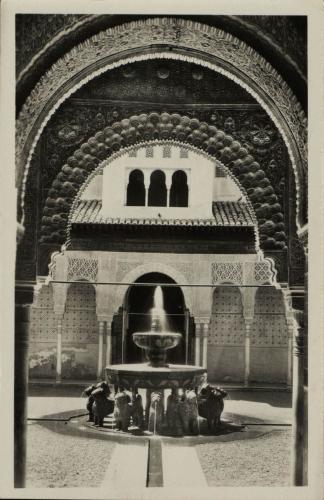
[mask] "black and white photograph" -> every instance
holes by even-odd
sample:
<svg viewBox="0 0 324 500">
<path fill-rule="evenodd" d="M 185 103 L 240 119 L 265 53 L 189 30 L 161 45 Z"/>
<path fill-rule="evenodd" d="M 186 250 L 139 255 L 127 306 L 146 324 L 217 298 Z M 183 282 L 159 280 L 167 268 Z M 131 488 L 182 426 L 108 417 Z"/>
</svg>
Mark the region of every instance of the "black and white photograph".
<svg viewBox="0 0 324 500">
<path fill-rule="evenodd" d="M 4 449 L 0 498 L 207 499 L 264 498 L 320 500 L 323 494 L 323 167 L 320 136 L 323 103 L 322 2 L 246 2 L 246 8 L 233 1 L 212 5 L 196 2 L 118 3 L 106 2 L 3 2 L 1 14 L 1 66 L 2 142 L 1 219 L 4 247 L 1 253 L 1 297 L 4 329 L 1 371 L 2 430 Z"/>
</svg>

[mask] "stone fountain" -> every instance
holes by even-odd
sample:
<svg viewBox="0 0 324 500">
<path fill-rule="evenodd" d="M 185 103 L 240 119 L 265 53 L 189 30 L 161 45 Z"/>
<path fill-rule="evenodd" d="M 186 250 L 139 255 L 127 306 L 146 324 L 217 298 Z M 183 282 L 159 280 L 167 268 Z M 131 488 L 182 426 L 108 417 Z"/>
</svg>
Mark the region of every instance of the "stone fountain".
<svg viewBox="0 0 324 500">
<path fill-rule="evenodd" d="M 168 367 L 166 360 L 167 350 L 176 347 L 181 340 L 182 336 L 180 333 L 171 332 L 166 330 L 166 316 L 163 304 L 163 295 L 161 287 L 159 286 L 155 289 L 153 307 L 151 310 L 151 330 L 146 332 L 138 332 L 133 334 L 133 340 L 137 346 L 145 350 L 149 361 L 148 365 L 155 368 L 162 367 Z"/>
<path fill-rule="evenodd" d="M 111 365 L 106 367 L 106 374 L 107 382 L 121 389 L 126 389 L 135 393 L 140 388 L 147 390 L 147 397 L 146 414 L 148 414 L 151 392 L 158 391 L 163 394 L 164 389 L 182 390 L 191 389 L 197 390 L 202 385 L 206 378 L 206 369 L 198 366 L 170 364 L 167 363 L 167 351 L 177 346 L 182 339 L 182 334 L 167 330 L 166 315 L 163 305 L 163 292 L 160 286 L 155 288 L 154 297 L 154 303 L 151 311 L 151 329 L 148 331 L 133 333 L 133 340 L 137 346 L 145 350 L 148 359 L 148 363 L 132 364 L 125 364 Z"/>
</svg>

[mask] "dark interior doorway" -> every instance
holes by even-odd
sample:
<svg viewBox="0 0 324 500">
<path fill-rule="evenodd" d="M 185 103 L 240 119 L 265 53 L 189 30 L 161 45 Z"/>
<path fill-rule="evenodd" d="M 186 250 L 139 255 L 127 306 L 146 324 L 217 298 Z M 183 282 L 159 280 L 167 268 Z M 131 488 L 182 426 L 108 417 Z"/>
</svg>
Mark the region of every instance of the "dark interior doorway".
<svg viewBox="0 0 324 500">
<path fill-rule="evenodd" d="M 131 286 L 128 291 L 126 300 L 127 316 L 126 340 L 125 351 L 127 363 L 136 363 L 146 361 L 145 354 L 142 350 L 135 345 L 132 339 L 132 334 L 137 331 L 146 331 L 150 330 L 151 323 L 150 310 L 153 306 L 153 298 L 155 286 Z M 164 306 L 167 316 L 168 330 L 182 333 L 182 340 L 178 346 L 167 353 L 167 358 L 168 362 L 180 364 L 185 363 L 185 336 L 186 326 L 184 297 L 180 287 L 172 287 L 162 286 L 162 290 L 164 299 Z M 149 283 L 175 283 L 172 279 L 165 275 L 160 273 L 149 273 L 140 277 L 136 282 Z"/>
</svg>

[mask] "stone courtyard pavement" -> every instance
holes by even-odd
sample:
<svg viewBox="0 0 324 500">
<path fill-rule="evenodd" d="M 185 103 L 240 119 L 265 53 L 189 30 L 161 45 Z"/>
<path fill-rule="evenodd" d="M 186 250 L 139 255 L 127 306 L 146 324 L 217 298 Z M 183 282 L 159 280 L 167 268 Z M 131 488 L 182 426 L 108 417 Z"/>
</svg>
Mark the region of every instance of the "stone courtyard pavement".
<svg viewBox="0 0 324 500">
<path fill-rule="evenodd" d="M 290 452 L 291 394 L 285 391 L 260 390 L 230 390 L 222 417 L 227 420 L 246 425 L 245 431 L 196 440 L 192 438 L 179 439 L 161 438 L 161 472 L 156 485 L 171 487 L 190 485 L 202 487 L 213 486 L 289 486 Z M 80 430 L 84 421 L 86 399 L 81 397 L 82 387 L 63 385 L 56 386 L 31 385 L 28 401 L 27 468 L 27 487 L 98 487 L 123 488 L 127 483 L 139 488 L 146 486 L 147 456 L 148 439 L 125 440 L 112 438 L 91 427 L 84 435 Z M 181 464 L 181 468 L 177 470 L 177 464 Z"/>
</svg>

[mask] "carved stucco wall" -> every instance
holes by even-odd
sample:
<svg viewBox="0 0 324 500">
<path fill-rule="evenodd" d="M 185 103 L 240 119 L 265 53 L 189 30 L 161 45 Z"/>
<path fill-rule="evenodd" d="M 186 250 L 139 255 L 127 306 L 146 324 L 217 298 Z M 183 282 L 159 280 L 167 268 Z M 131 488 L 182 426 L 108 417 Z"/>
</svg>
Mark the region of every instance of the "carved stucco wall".
<svg viewBox="0 0 324 500">
<path fill-rule="evenodd" d="M 42 237 L 46 239 L 47 243 L 41 243 L 38 250 L 39 274 L 45 274 L 49 254 L 53 248 L 59 249 L 66 236 L 66 226 L 71 197 L 65 192 L 68 187 L 74 197 L 73 189 L 80 185 L 80 175 L 84 181 L 89 173 L 82 163 L 78 162 L 78 167 L 70 169 L 65 173 L 61 166 L 68 167 L 76 148 L 80 148 L 86 138 L 93 135 L 107 125 L 112 126 L 117 119 L 122 117 L 141 116 L 146 109 L 146 105 L 132 104 L 132 84 L 125 87 L 125 83 L 119 86 L 122 98 L 126 101 L 121 105 L 109 102 L 110 80 L 101 77 L 102 81 L 97 89 L 94 81 L 93 88 L 84 87 L 80 96 L 84 101 L 70 99 L 56 114 L 45 129 L 39 148 L 33 159 L 25 197 L 25 222 L 26 230 L 24 242 L 19 251 L 19 261 L 25 261 L 20 272 L 31 277 L 35 266 L 34 259 L 31 255 L 40 235 L 41 225 L 40 217 L 44 217 Z M 276 245 L 284 245 L 284 234 L 291 233 L 290 225 L 295 216 L 295 192 L 290 191 L 287 181 L 291 167 L 286 148 L 277 130 L 267 115 L 259 107 L 252 104 L 239 104 L 238 107 L 227 105 L 226 109 L 213 105 L 200 109 L 186 108 L 186 115 L 191 119 L 197 119 L 223 130 L 242 145 L 260 166 L 274 191 L 267 196 L 272 199 L 276 196 L 282 212 L 271 216 L 277 218 L 275 231 L 271 225 L 265 225 L 264 230 L 271 233 L 261 238 L 261 246 L 265 247 L 270 239 L 273 248 L 273 235 L 276 231 L 280 240 L 276 240 Z M 270 250 L 276 253 L 277 265 L 282 281 L 287 281 L 287 255 L 285 250 Z M 246 101 L 243 91 L 238 91 L 234 87 L 229 91 L 230 99 L 237 98 L 240 103 Z M 209 88 L 215 81 L 203 69 L 203 80 L 197 81 L 201 85 L 201 81 Z M 259 217 L 262 225 L 269 215 L 255 202 L 260 213 Z M 54 182 L 60 186 L 67 181 L 69 185 L 58 191 L 52 186 Z M 97 96 L 96 90 L 104 100 L 99 105 L 96 99 L 91 100 L 91 96 Z M 54 215 L 51 231 L 44 232 L 46 225 Z M 187 70 L 189 77 L 196 66 L 188 64 Z M 225 83 L 219 77 L 216 83 L 218 87 L 223 88 Z M 126 84 L 134 82 L 132 78 L 123 77 Z M 155 105 L 156 112 L 160 114 L 161 105 Z M 287 207 L 286 198 L 292 199 L 291 206 Z M 46 204 L 47 197 L 52 200 L 51 205 Z M 180 105 L 175 111 L 179 114 L 182 110 Z M 176 68 L 170 67 L 171 75 L 175 72 Z M 168 81 L 155 77 L 164 84 Z M 191 85 L 196 93 L 199 87 Z M 35 219 L 38 227 L 35 234 Z M 247 188 L 251 196 L 251 187 Z"/>
<path fill-rule="evenodd" d="M 90 379 L 96 377 L 96 373 L 98 353 L 98 324 L 96 312 L 96 299 L 94 287 L 86 284 L 82 285 L 71 284 L 68 290 L 62 324 L 62 377 L 68 379 Z M 54 312 L 53 290 L 51 284 L 43 285 L 31 310 L 29 352 L 29 374 L 32 379 L 39 378 L 55 378 L 56 370 L 57 317 Z"/>
<path fill-rule="evenodd" d="M 283 295 L 281 290 L 271 288 L 258 288 L 255 297 L 254 318 L 251 325 L 250 381 L 273 383 L 286 383 L 287 379 L 288 360 L 288 332 Z M 210 379 L 217 381 L 244 381 L 244 361 L 245 325 L 241 294 L 239 288 L 216 288 L 213 298 L 213 305 L 208 340 L 208 371 Z"/>
<path fill-rule="evenodd" d="M 57 320 L 54 313 L 54 307 L 52 285 L 48 285 L 41 288 L 31 309 L 30 315 L 29 346 L 29 374 L 31 378 L 43 377 L 46 378 L 55 378 L 56 360 L 56 348 L 57 326 Z"/>
<path fill-rule="evenodd" d="M 274 382 L 285 383 L 287 379 L 288 359 L 288 332 L 283 295 L 280 290 L 266 289 L 259 289 L 256 294 L 255 307 L 255 315 L 251 327 L 251 368 L 250 377 L 251 381 L 266 382 Z"/>
<path fill-rule="evenodd" d="M 207 61 L 177 54 L 160 54 L 154 57 L 180 58 L 208 66 L 238 82 L 252 94 L 268 112 L 285 138 L 297 176 L 297 204 L 299 196 L 304 194 L 298 188 L 304 184 L 304 174 L 306 170 L 306 139 L 305 118 L 294 96 L 278 74 L 257 54 L 243 43 L 233 37 L 213 28 L 186 21 L 167 19 L 158 19 L 131 23 L 122 27 L 117 33 L 112 29 L 92 38 L 91 42 L 71 53 L 54 65 L 52 71 L 47 74 L 32 93 L 19 117 L 17 138 L 18 178 L 22 173 L 23 164 L 29 161 L 37 140 L 46 122 L 61 103 L 75 90 L 85 82 L 79 82 L 56 102 L 53 109 L 49 107 L 47 116 L 44 116 L 44 111 L 48 106 L 50 94 L 57 89 L 64 94 L 64 85 L 68 78 L 74 78 L 91 63 L 103 64 L 102 55 L 107 58 L 107 45 L 111 53 L 120 49 L 121 43 L 126 47 L 131 48 L 134 41 L 138 51 L 138 44 L 142 44 L 146 37 L 153 44 L 161 42 L 173 45 L 177 53 L 179 40 L 189 49 L 200 50 L 204 57 L 217 56 L 220 66 L 215 66 Z M 244 81 L 232 73 L 235 67 L 240 68 L 240 72 L 245 72 L 246 80 Z M 271 109 L 260 93 L 269 96 L 275 104 Z M 88 80 L 109 68 L 108 64 L 87 77 Z M 123 60 L 117 64 L 113 62 L 113 67 L 131 61 Z M 38 106 L 43 110 L 40 116 L 37 110 Z M 255 64 L 249 64 L 252 58 Z M 67 67 L 70 71 L 70 75 L 67 74 Z"/>
<path fill-rule="evenodd" d="M 54 253 L 50 267 L 51 271 L 51 279 L 67 280 L 69 276 L 75 280 L 86 280 L 92 282 L 98 282 L 96 298 L 97 306 L 97 314 L 111 316 L 123 305 L 128 285 L 134 282 L 146 274 L 154 272 L 164 274 L 182 286 L 186 305 L 196 316 L 211 316 L 212 293 L 208 287 L 190 288 L 189 284 L 212 284 L 216 285 L 229 282 L 237 285 L 252 284 L 258 285 L 267 284 L 278 286 L 275 267 L 270 259 L 264 259 L 261 254 L 220 254 L 214 255 L 202 254 L 177 254 L 134 252 L 98 252 L 66 251 L 60 254 Z M 68 285 L 59 285 L 54 283 L 55 288 L 61 286 L 65 289 Z M 125 283 L 125 285 L 119 285 L 113 283 Z M 106 287 L 104 283 L 112 283 Z"/>
<path fill-rule="evenodd" d="M 54 55 L 50 58 L 54 47 L 63 45 L 67 38 L 74 45 L 79 40 L 85 37 L 87 33 L 96 33 L 111 23 L 118 24 L 123 20 L 127 21 L 126 16 L 108 16 L 94 15 L 90 16 L 80 15 L 62 15 L 58 14 L 52 15 L 23 14 L 16 16 L 16 43 L 18 47 L 16 63 L 16 73 L 32 73 L 36 69 L 31 67 L 31 61 L 41 62 L 43 67 L 53 62 Z M 298 68 L 297 73 L 304 79 L 307 71 L 307 60 L 305 18 L 288 16 L 248 16 L 203 16 L 203 22 L 225 29 L 234 35 L 240 37 L 249 43 L 253 42 L 262 52 L 267 46 L 269 55 L 269 46 L 276 51 L 276 56 L 272 55 L 272 64 L 279 63 L 278 58 L 285 58 L 286 65 L 290 64 Z M 251 39 L 251 34 L 258 38 Z"/>
<path fill-rule="evenodd" d="M 216 257 L 203 255 L 198 261 L 191 255 L 169 256 L 162 254 L 154 258 L 149 254 L 128 254 L 127 258 L 121 253 L 110 254 L 100 253 L 82 258 L 82 252 L 66 252 L 69 264 L 64 271 L 77 279 L 109 280 L 113 282 L 118 278 L 125 286 L 92 285 L 87 282 L 62 286 L 68 287 L 66 299 L 59 305 L 64 307 L 62 339 L 63 348 L 62 367 L 63 378 L 90 378 L 96 375 L 98 348 L 98 320 L 111 322 L 114 315 L 123 303 L 129 284 L 148 273 L 155 272 L 164 274 L 180 285 L 195 283 L 215 283 L 215 289 L 182 287 L 186 306 L 194 318 L 210 319 L 208 358 L 208 371 L 212 380 L 242 381 L 244 369 L 245 316 L 254 316 L 251 329 L 251 373 L 255 380 L 285 382 L 287 363 L 287 329 L 284 303 L 281 290 L 274 287 L 259 290 L 255 297 L 245 297 L 250 291 L 241 286 L 224 288 L 216 286 L 224 282 L 242 285 L 253 276 L 256 284 L 271 283 L 276 286 L 274 273 L 268 260 L 256 262 L 257 256 L 251 255 L 243 263 L 241 255 L 220 255 L 217 262 L 211 260 Z M 57 321 L 54 314 L 54 304 L 52 288 L 59 285 L 52 284 L 42 286 L 33 306 L 31 316 L 30 373 L 33 377 L 55 377 Z M 52 263 L 52 280 L 60 274 L 60 269 Z M 99 273 L 92 276 L 91 259 Z M 56 254 L 61 260 L 60 266 L 64 265 L 61 254 Z M 75 271 L 76 261 L 79 267 Z M 261 357 L 265 362 L 260 364 Z"/>
<path fill-rule="evenodd" d="M 231 346 L 243 346 L 245 337 L 245 324 L 243 315 L 243 311 L 241 293 L 239 289 L 235 287 L 233 288 L 217 288 L 214 293 L 212 311 L 208 341 L 208 345 Z"/>
<path fill-rule="evenodd" d="M 166 113 L 158 114 L 153 112 L 149 115 L 132 116 L 129 120 L 125 119 L 98 133 L 86 143 L 69 158 L 53 182 L 50 191 L 51 195 L 46 200 L 42 222 L 41 233 L 43 242 L 54 241 L 62 241 L 66 235 L 67 220 L 67 211 L 76 195 L 90 173 L 101 166 L 102 159 L 115 149 L 121 149 L 120 154 L 126 154 L 122 145 L 126 142 L 132 143 L 137 142 L 139 136 L 144 140 L 150 138 L 158 137 L 175 138 L 174 144 L 192 143 L 196 147 L 190 146 L 199 153 L 199 144 L 207 150 L 201 154 L 211 159 L 216 158 L 222 163 L 240 186 L 247 194 L 256 214 L 259 224 L 260 237 L 265 248 L 285 249 L 285 230 L 283 211 L 282 207 L 272 185 L 259 164 L 240 143 L 214 126 L 209 126 L 189 117 Z M 115 152 L 110 161 L 119 156 Z"/>
</svg>

